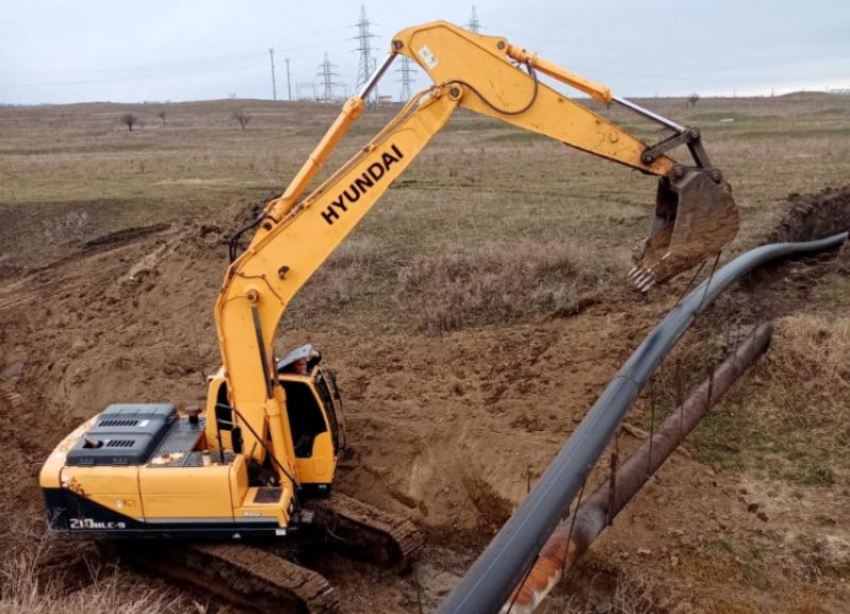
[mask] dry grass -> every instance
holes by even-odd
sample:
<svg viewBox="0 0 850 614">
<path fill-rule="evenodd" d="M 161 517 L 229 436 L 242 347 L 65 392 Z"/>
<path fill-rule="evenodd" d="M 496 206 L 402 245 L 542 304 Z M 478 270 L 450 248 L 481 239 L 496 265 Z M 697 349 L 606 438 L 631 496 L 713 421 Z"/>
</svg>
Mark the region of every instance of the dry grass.
<svg viewBox="0 0 850 614">
<path fill-rule="evenodd" d="M 299 296 L 299 301 L 304 304 L 309 304 L 311 309 L 334 314 L 348 306 L 362 293 L 366 292 L 374 284 L 384 265 L 381 259 L 381 252 L 373 239 L 366 237 L 347 241 L 338 248 L 325 265 L 318 270 L 311 279 L 303 297 Z"/>
<path fill-rule="evenodd" d="M 43 566 L 49 554 L 51 544 L 49 537 L 32 535 L 27 539 L 19 539 L 16 548 L 5 556 L 0 564 L 0 614 L 172 614 L 197 611 L 194 605 L 171 589 L 164 590 L 157 584 L 151 585 L 150 581 L 127 573 L 114 566 L 104 567 L 89 563 L 83 577 L 73 578 L 54 569 L 46 571 Z"/>
<path fill-rule="evenodd" d="M 83 238 L 129 226 L 215 213 L 236 196 L 258 195 L 285 185 L 339 111 L 334 105 L 276 103 L 265 101 L 217 101 L 160 105 L 94 104 L 0 109 L 0 214 L 6 214 L 0 233 L 0 248 L 27 262 L 43 257 L 44 243 Z M 448 247 L 467 249 L 514 240 L 529 242 L 561 242 L 597 252 L 610 262 L 624 262 L 647 227 L 655 182 L 630 171 L 541 138 L 528 138 L 526 134 L 496 121 L 460 112 L 363 223 L 356 236 L 373 238 L 379 250 L 411 259 Z M 680 121 L 700 125 L 712 160 L 727 173 L 745 214 L 740 247 L 761 234 L 780 213 L 774 204 L 791 191 L 803 192 L 845 182 L 850 168 L 850 118 L 846 97 L 822 96 L 763 99 L 704 99 L 692 110 L 676 99 L 645 100 L 644 105 Z M 395 109 L 383 108 L 366 114 L 323 171 L 326 176 L 389 120 Z M 651 140 L 662 136 L 620 109 L 596 109 Z M 130 134 L 119 120 L 128 110 L 140 116 L 143 124 Z M 240 107 L 254 117 L 244 132 L 230 116 Z M 83 227 L 51 224 L 84 211 L 88 214 Z M 34 231 L 43 236 L 46 224 L 51 235 L 46 242 L 27 241 Z M 163 126 L 157 112 L 165 109 L 169 120 Z"/>
<path fill-rule="evenodd" d="M 353 312 L 368 313 L 381 323 L 393 322 L 392 326 L 432 331 L 451 331 L 478 326 L 520 321 L 543 315 L 563 316 L 577 313 L 608 289 L 617 272 L 604 263 L 591 260 L 576 250 L 561 245 L 553 246 L 528 244 L 516 245 L 507 250 L 500 246 L 491 245 L 473 249 L 446 249 L 434 254 L 411 257 L 388 256 L 374 239 L 367 236 L 347 241 L 335 252 L 326 265 L 319 269 L 293 303 L 289 316 L 291 325 L 304 325 L 319 318 L 335 317 Z"/>
<path fill-rule="evenodd" d="M 560 246 L 524 245 L 508 249 L 492 247 L 466 251 L 455 251 L 419 257 L 399 272 L 399 289 L 395 298 L 404 306 L 411 306 L 420 314 L 419 323 L 422 328 L 448 331 L 527 318 L 531 314 L 564 314 L 576 311 L 607 288 L 613 275 L 601 266 L 587 266 L 574 250 Z"/>
<path fill-rule="evenodd" d="M 630 251 L 648 227 L 656 183 L 651 178 L 491 121 L 459 113 L 300 294 L 292 310 L 309 332 L 357 320 L 371 333 L 416 327 L 442 331 L 575 310 L 627 271 Z M 194 216 L 219 222 L 221 212 L 232 199 L 258 197 L 285 185 L 339 111 L 334 106 L 247 101 L 169 104 L 165 126 L 155 117 L 159 107 L 96 104 L 0 110 L 0 269 L 40 264 L 80 242 L 113 230 Z M 721 454 L 796 483 L 843 488 L 849 447 L 846 365 L 850 364 L 847 317 L 794 317 L 780 323 L 771 351 L 710 421 L 724 445 Z M 784 211 L 781 202 L 789 192 L 807 192 L 846 183 L 850 172 L 850 108 L 845 97 L 815 96 L 771 99 L 705 99 L 689 111 L 681 100 L 648 100 L 641 103 L 676 120 L 701 127 L 708 152 L 732 183 L 742 212 L 743 228 L 732 252 L 757 244 Z M 86 575 L 87 588 L 68 592 L 64 586 L 40 583 L 34 570 L 38 555 L 25 550 L 2 563 L 1 612 L 163 612 L 180 607 L 117 569 L 103 569 Z M 605 601 L 614 613 L 670 611 L 652 592 L 624 585 Z M 323 169 L 327 175 L 388 121 L 392 109 L 367 112 L 337 155 Z M 601 112 L 652 140 L 661 136 L 614 109 Z M 835 562 L 808 546 L 795 559 L 822 570 Z M 248 109 L 254 117 L 245 132 L 230 117 L 237 105 Z M 140 115 L 143 124 L 130 135 L 118 119 L 128 110 Z M 846 277 L 839 277 L 828 300 L 847 300 Z"/>
<path fill-rule="evenodd" d="M 717 466 L 735 469 L 751 469 L 772 479 L 778 479 L 799 485 L 826 487 L 845 482 L 850 451 L 850 405 L 847 400 L 850 389 L 850 317 L 815 313 L 802 313 L 780 319 L 777 323 L 770 350 L 756 364 L 737 390 L 694 434 L 693 443 L 701 458 Z"/>
<path fill-rule="evenodd" d="M 834 482 L 833 468 L 843 465 L 835 461 L 850 456 L 850 405 L 847 401 L 850 390 L 850 317 L 838 318 L 807 314 L 800 314 L 779 320 L 772 348 L 757 373 L 763 384 L 754 394 L 752 419 L 755 428 L 782 440 L 778 451 L 793 462 L 787 477 L 806 483 L 827 485 Z"/>
<path fill-rule="evenodd" d="M 825 535 L 809 534 L 802 532 L 786 536 L 778 560 L 785 573 L 801 575 L 813 583 L 820 584 L 832 578 L 845 579 L 850 573 L 850 540 L 836 535 Z"/>
<path fill-rule="evenodd" d="M 833 411 L 822 417 L 828 422 L 839 423 L 848 417 L 837 413 L 846 409 L 847 396 L 850 391 L 850 318 L 828 318 L 814 314 L 798 314 L 778 321 L 773 351 L 768 355 L 768 373 L 779 382 L 786 382 L 792 378 L 799 380 L 806 392 L 810 402 L 833 407 Z"/>
<path fill-rule="evenodd" d="M 656 190 L 654 180 L 542 138 L 533 138 L 505 124 L 461 111 L 432 142 L 292 305 L 291 322 L 306 322 L 308 318 L 336 317 L 344 309 L 348 320 L 373 328 L 453 328 L 516 319 L 516 313 L 545 314 L 570 309 L 607 283 L 607 275 L 626 275 L 632 250 L 647 230 Z M 229 202 L 262 197 L 286 184 L 339 111 L 334 105 L 275 103 L 267 101 L 216 101 L 162 105 L 93 104 L 0 109 L 0 268 L 11 272 L 55 259 L 80 242 L 116 230 L 191 216 L 219 221 Z M 673 118 L 701 126 L 711 157 L 728 175 L 744 214 L 743 232 L 731 251 L 739 251 L 761 239 L 782 211 L 775 203 L 790 192 L 845 182 L 850 170 L 850 115 L 844 98 L 819 96 L 766 99 L 704 99 L 692 110 L 681 99 L 642 100 L 647 106 Z M 367 112 L 322 171 L 325 177 L 391 118 L 396 109 L 384 108 Z M 595 109 L 651 140 L 661 136 L 620 109 Z M 542 246 L 554 246 L 559 259 L 565 246 L 586 257 L 555 265 Z M 514 250 L 516 245 L 529 246 L 531 263 L 514 262 L 496 252 Z M 230 117 L 239 107 L 249 111 L 253 119 L 245 132 Z M 137 114 L 143 123 L 130 134 L 119 120 L 126 111 Z M 468 291 L 458 287 L 461 281 L 479 274 Z M 540 289 L 538 281 L 553 281 L 552 289 Z M 164 110 L 169 120 L 163 125 L 157 115 Z M 430 293 L 414 297 L 417 286 Z"/>
<path fill-rule="evenodd" d="M 568 595 L 551 597 L 542 603 L 540 608 L 541 614 L 664 614 L 669 613 L 684 614 L 691 611 L 687 603 L 669 594 L 668 587 L 659 585 L 639 575 L 622 572 L 613 578 L 601 573 L 599 577 L 581 578 L 578 592 Z"/>
</svg>

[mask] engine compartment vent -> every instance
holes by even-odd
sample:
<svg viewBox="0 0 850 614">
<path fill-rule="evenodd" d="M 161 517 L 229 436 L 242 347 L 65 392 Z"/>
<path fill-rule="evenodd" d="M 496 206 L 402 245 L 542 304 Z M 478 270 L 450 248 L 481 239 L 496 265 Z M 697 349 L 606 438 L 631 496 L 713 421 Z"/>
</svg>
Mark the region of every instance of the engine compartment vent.
<svg viewBox="0 0 850 614">
<path fill-rule="evenodd" d="M 95 423 L 73 447 L 66 456 L 66 463 L 70 466 L 96 466 L 105 465 L 120 466 L 145 464 L 155 449 L 171 429 L 177 417 L 175 405 L 170 404 L 112 404 L 101 413 Z"/>
<path fill-rule="evenodd" d="M 132 448 L 136 442 L 136 440 L 130 439 L 123 439 L 119 440 L 108 440 L 105 445 L 106 448 Z"/>
<path fill-rule="evenodd" d="M 101 419 L 97 424 L 98 427 L 103 428 L 130 427 L 138 426 L 140 424 L 140 420 L 136 419 Z"/>
</svg>

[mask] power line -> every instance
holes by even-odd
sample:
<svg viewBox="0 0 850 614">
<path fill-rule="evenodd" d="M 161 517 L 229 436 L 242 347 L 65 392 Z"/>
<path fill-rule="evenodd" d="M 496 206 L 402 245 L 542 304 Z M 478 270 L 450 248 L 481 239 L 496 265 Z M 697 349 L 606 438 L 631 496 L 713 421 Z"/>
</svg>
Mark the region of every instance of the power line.
<svg viewBox="0 0 850 614">
<path fill-rule="evenodd" d="M 179 77 L 235 71 L 243 71 L 247 69 L 258 69 L 265 66 L 265 59 L 261 61 L 230 66 L 214 67 L 198 70 L 175 72 L 168 72 L 157 74 L 119 77 L 102 79 L 88 79 L 69 81 L 28 82 L 8 83 L 0 83 L 0 88 L 10 87 L 37 86 L 78 85 L 98 84 L 165 79 Z"/>
<path fill-rule="evenodd" d="M 252 53 L 180 62 L 132 66 L 128 67 L 112 68 L 70 69 L 38 71 L 28 71 L 29 75 L 47 76 L 59 74 L 64 76 L 71 75 L 85 75 L 90 74 L 94 76 L 100 73 L 124 73 L 147 72 L 159 72 L 172 70 L 183 71 L 193 69 L 201 70 L 206 68 L 241 63 L 251 60 L 257 61 L 266 54 L 256 52 Z"/>
<path fill-rule="evenodd" d="M 358 33 L 355 38 L 358 42 L 357 50 L 360 54 L 359 63 L 358 74 L 356 86 L 358 90 L 369 81 L 374 69 L 374 65 L 372 54 L 376 49 L 371 46 L 371 41 L 376 35 L 372 34 L 370 28 L 372 24 L 367 17 L 366 12 L 365 5 L 361 5 L 360 17 L 356 25 Z M 377 103 L 378 97 L 378 88 L 374 87 L 372 93 L 372 101 Z"/>
<path fill-rule="evenodd" d="M 318 100 L 318 95 L 316 85 L 315 83 L 300 82 L 296 84 L 296 97 L 298 101 Z"/>
<path fill-rule="evenodd" d="M 193 74 L 187 71 L 205 72 L 210 69 L 218 69 L 227 67 L 240 68 L 253 59 L 252 66 L 257 63 L 262 62 L 267 52 L 254 52 L 242 54 L 216 57 L 199 60 L 192 60 L 110 68 L 91 68 L 77 69 L 67 68 L 59 70 L 43 70 L 27 71 L 27 76 L 35 76 L 48 78 L 52 75 L 60 75 L 66 78 L 71 75 L 87 81 L 90 74 L 92 79 L 106 79 L 129 80 L 133 73 L 151 73 L 151 76 L 159 76 L 172 70 L 180 75 Z M 308 44 L 282 48 L 274 48 L 277 53 L 296 52 L 295 56 L 289 54 L 290 58 L 299 56 L 298 52 L 302 52 L 310 49 L 340 47 L 343 41 L 339 39 L 329 39 L 325 41 L 315 42 Z M 303 52 L 300 57 L 308 57 Z M 118 73 L 114 77 L 109 73 Z"/>
<path fill-rule="evenodd" d="M 27 76 L 40 78 L 32 81 L 0 82 L 0 88 L 27 87 L 37 87 L 104 84 L 125 82 L 166 80 L 170 78 L 241 71 L 257 71 L 266 65 L 267 52 L 261 52 L 229 56 L 222 56 L 205 60 L 145 65 L 122 68 L 102 68 L 92 69 L 30 72 Z M 295 48 L 299 51 L 322 45 L 317 43 Z M 333 41 L 331 47 L 339 48 L 341 41 Z M 51 80 L 52 75 L 66 77 L 62 80 Z M 291 80 L 288 71 L 288 91 L 291 92 Z M 281 48 L 275 48 L 277 52 L 286 51 Z M 307 57 L 306 53 L 294 57 Z"/>
<path fill-rule="evenodd" d="M 482 27 L 478 17 L 475 5 L 473 5 L 471 11 L 471 16 L 469 21 L 467 24 L 467 29 L 476 34 L 480 32 L 481 27 Z"/>
</svg>

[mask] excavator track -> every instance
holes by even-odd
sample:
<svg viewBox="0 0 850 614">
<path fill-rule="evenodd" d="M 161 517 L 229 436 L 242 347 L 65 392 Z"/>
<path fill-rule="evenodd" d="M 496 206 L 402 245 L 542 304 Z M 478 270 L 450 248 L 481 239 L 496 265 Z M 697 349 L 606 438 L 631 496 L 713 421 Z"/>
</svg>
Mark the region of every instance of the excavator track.
<svg viewBox="0 0 850 614">
<path fill-rule="evenodd" d="M 312 500 L 308 505 L 315 514 L 314 523 L 322 527 L 331 543 L 345 553 L 357 558 L 361 558 L 379 565 L 405 567 L 409 565 L 413 557 L 424 544 L 424 536 L 409 519 L 389 513 L 345 495 L 334 493 L 329 498 Z"/>
<path fill-rule="evenodd" d="M 240 606 L 264 614 L 331 614 L 339 611 L 338 598 L 333 586 L 320 574 L 288 560 L 299 548 L 299 538 L 292 536 L 294 540 L 241 542 L 187 542 L 177 545 L 149 542 L 111 543 L 123 559 L 147 569 L 182 582 L 188 582 Z M 305 537 L 310 533 L 319 533 L 324 543 L 348 556 L 388 567 L 406 568 L 424 543 L 424 536 L 409 519 L 394 515 L 341 494 L 334 494 L 330 498 L 310 500 L 306 509 L 313 513 L 312 521 L 300 531 Z"/>
<path fill-rule="evenodd" d="M 164 548 L 123 548 L 121 553 L 124 558 L 179 581 L 187 581 L 203 589 L 217 594 L 235 604 L 265 614 L 331 614 L 339 611 L 338 597 L 332 586 L 323 576 L 254 545 L 239 543 L 188 543 Z"/>
</svg>

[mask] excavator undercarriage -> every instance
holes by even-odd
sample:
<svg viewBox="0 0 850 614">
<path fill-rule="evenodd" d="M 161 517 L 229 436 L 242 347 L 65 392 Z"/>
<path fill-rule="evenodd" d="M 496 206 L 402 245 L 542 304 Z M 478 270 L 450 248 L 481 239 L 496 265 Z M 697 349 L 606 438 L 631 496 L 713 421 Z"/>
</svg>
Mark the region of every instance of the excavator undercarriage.
<svg viewBox="0 0 850 614">
<path fill-rule="evenodd" d="M 340 605 L 334 588 L 321 574 L 296 562 L 302 553 L 308 552 L 313 556 L 327 548 L 357 560 L 402 571 L 407 568 L 424 542 L 422 533 L 407 519 L 391 514 L 352 498 L 336 493 L 327 498 L 315 499 L 306 503 L 303 515 L 311 520 L 298 526 L 284 540 L 206 541 L 172 542 L 166 545 L 159 541 L 138 541 L 105 542 L 105 549 L 132 565 L 169 577 L 180 582 L 189 582 L 203 591 L 208 591 L 242 607 L 263 613 L 323 614 L 337 612 Z"/>
</svg>

